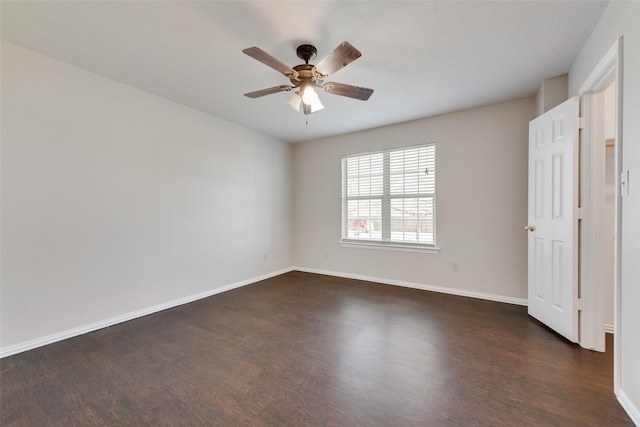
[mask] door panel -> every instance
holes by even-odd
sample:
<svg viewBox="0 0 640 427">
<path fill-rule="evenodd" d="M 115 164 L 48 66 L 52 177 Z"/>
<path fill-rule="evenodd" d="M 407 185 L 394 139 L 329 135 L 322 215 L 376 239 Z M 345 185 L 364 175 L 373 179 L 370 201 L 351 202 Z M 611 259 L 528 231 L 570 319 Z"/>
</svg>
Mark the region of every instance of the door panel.
<svg viewBox="0 0 640 427">
<path fill-rule="evenodd" d="M 578 286 L 578 219 L 578 125 L 579 97 L 574 97 L 530 122 L 529 133 L 528 247 L 528 313 L 574 343 L 578 341 L 578 313 L 577 308 Z"/>
</svg>

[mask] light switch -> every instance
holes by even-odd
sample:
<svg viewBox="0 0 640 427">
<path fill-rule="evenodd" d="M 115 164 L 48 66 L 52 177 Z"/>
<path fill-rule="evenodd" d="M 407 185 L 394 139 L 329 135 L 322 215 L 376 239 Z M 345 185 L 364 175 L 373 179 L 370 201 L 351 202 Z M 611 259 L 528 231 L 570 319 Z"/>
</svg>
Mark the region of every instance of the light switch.
<svg viewBox="0 0 640 427">
<path fill-rule="evenodd" d="M 622 172 L 620 178 L 620 193 L 621 197 L 625 197 L 629 196 L 629 181 L 630 175 L 629 170 L 625 170 L 627 171 Z"/>
</svg>

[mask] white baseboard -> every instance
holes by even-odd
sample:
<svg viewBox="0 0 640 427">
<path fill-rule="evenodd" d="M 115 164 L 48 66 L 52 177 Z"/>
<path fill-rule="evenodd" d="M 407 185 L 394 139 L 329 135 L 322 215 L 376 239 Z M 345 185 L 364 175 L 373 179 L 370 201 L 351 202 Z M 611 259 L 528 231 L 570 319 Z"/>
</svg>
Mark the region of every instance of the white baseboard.
<svg viewBox="0 0 640 427">
<path fill-rule="evenodd" d="M 0 349 L 0 358 L 9 356 L 97 330 L 141 317 L 221 293 L 295 270 L 299 271 L 339 277 L 370 281 L 385 284 L 418 289 L 500 302 L 527 306 L 527 300 L 523 299 L 456 289 L 388 279 L 383 278 L 300 267 L 289 267 L 260 276 L 241 281 L 200 293 L 191 295 L 181 298 L 89 324 L 3 348 Z"/>
<path fill-rule="evenodd" d="M 292 271 L 293 267 L 280 270 L 213 289 L 149 307 L 93 323 L 32 340 L 10 346 L 0 349 L 0 358 L 9 356 L 80 335 L 141 317 L 198 300 L 257 282 Z"/>
<path fill-rule="evenodd" d="M 615 333 L 615 329 L 613 325 L 611 325 L 605 324 L 605 333 L 613 334 Z"/>
<path fill-rule="evenodd" d="M 615 394 L 617 398 L 621 405 L 627 413 L 636 426 L 640 426 L 640 409 L 633 404 L 622 390 L 618 389 Z"/>
<path fill-rule="evenodd" d="M 526 306 L 528 305 L 528 300 L 524 299 L 464 290 L 453 288 L 428 285 L 418 283 L 395 280 L 376 277 L 331 271 L 295 266 L 292 270 L 326 275 L 374 282 L 423 290 L 468 297 L 505 303 Z"/>
</svg>

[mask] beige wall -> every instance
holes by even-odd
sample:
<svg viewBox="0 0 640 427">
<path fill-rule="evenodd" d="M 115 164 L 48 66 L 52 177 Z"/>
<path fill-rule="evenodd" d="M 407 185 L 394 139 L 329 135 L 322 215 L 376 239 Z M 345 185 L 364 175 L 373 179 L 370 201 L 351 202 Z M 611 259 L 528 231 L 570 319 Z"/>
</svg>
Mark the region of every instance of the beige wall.
<svg viewBox="0 0 640 427">
<path fill-rule="evenodd" d="M 526 233 L 522 230 L 527 220 L 527 167 L 528 123 L 536 114 L 535 97 L 519 100 L 331 138 L 296 144 L 294 148 L 294 262 L 296 266 L 315 270 L 441 287 L 519 299 L 527 298 L 527 256 Z M 436 141 L 437 147 L 437 242 L 442 251 L 438 254 L 410 253 L 337 246 L 341 236 L 341 155 L 412 145 Z M 452 263 L 460 263 L 460 272 L 452 272 Z"/>
<path fill-rule="evenodd" d="M 537 94 L 537 115 L 541 115 L 568 99 L 568 74 L 563 74 L 558 76 L 546 79 L 541 84 Z"/>
<path fill-rule="evenodd" d="M 291 210 L 291 148 L 288 144 L 22 48 L 2 42 L 2 201 L 1 344 L 2 350 L 92 324 L 274 272 L 292 265 L 290 236 Z"/>
<path fill-rule="evenodd" d="M 619 374 L 620 381 L 619 388 L 616 392 L 634 418 L 635 422 L 640 424 L 640 338 L 640 262 L 640 184 L 640 24 L 640 2 L 630 1 L 615 1 L 610 4 L 576 60 L 569 73 L 569 87 L 570 95 L 577 95 L 580 87 L 601 59 L 614 44 L 619 37 L 623 37 L 623 79 L 622 84 L 623 96 L 622 117 L 623 123 L 622 136 L 620 141 L 622 153 L 622 170 L 630 171 L 630 196 L 622 199 L 621 283 L 621 301 L 620 310 L 621 328 L 617 332 L 622 343 L 620 355 Z"/>
</svg>

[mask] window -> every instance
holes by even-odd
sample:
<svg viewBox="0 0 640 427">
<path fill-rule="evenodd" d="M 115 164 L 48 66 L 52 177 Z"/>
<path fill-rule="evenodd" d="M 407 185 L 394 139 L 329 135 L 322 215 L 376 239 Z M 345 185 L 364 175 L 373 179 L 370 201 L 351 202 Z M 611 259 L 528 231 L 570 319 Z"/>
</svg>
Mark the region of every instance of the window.
<svg viewBox="0 0 640 427">
<path fill-rule="evenodd" d="M 410 246 L 428 248 L 435 248 L 435 164 L 435 143 L 423 145 L 343 157 L 342 162 L 342 242 L 378 244 L 392 246 Z"/>
</svg>

